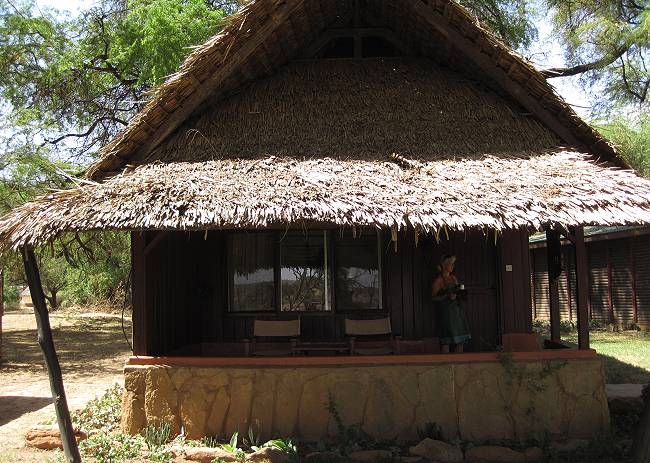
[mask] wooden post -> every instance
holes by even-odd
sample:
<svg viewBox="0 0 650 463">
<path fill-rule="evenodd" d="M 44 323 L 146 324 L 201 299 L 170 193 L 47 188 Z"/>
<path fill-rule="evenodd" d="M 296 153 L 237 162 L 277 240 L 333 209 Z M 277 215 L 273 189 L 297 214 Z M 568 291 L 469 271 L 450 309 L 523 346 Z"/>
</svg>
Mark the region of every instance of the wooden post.
<svg viewBox="0 0 650 463">
<path fill-rule="evenodd" d="M 38 342 L 43 352 L 47 369 L 59 428 L 66 458 L 69 463 L 82 463 L 74 433 L 64 389 L 62 375 L 52 336 L 48 313 L 40 276 L 33 249 L 29 247 L 21 248 L 25 270 L 33 304 L 37 324 Z"/>
<path fill-rule="evenodd" d="M 577 313 L 578 329 L 579 349 L 589 349 L 590 344 L 589 337 L 589 318 L 588 295 L 589 288 L 588 275 L 588 267 L 586 247 L 584 237 L 584 227 L 572 227 L 571 232 L 575 249 L 576 288 L 577 298 Z"/>
<path fill-rule="evenodd" d="M 551 341 L 561 341 L 560 330 L 560 311 L 559 288 L 559 279 L 562 270 L 561 265 L 561 248 L 560 233 L 558 230 L 550 228 L 546 230 L 547 252 L 547 259 L 549 286 L 549 305 L 551 328 Z"/>
<path fill-rule="evenodd" d="M 2 361 L 2 318 L 4 314 L 4 269 L 0 269 L 0 364 Z"/>
</svg>

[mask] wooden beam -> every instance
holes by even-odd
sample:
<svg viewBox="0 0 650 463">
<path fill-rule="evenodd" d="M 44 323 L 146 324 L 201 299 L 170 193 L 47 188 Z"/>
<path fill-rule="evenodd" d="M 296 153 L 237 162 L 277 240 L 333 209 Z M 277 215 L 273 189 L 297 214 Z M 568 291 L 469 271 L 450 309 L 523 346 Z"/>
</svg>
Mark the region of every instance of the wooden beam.
<svg viewBox="0 0 650 463">
<path fill-rule="evenodd" d="M 549 285 L 549 306 L 551 329 L 551 341 L 561 341 L 560 328 L 560 311 L 559 288 L 559 278 L 561 274 L 561 244 L 559 231 L 552 228 L 547 228 L 546 232 L 547 244 L 547 261 Z"/>
<path fill-rule="evenodd" d="M 473 42 L 458 30 L 454 28 L 443 14 L 421 0 L 404 0 L 409 6 L 424 20 L 433 27 L 448 40 L 449 44 L 472 61 L 483 71 L 525 108 L 539 118 L 545 125 L 556 133 L 565 142 L 575 146 L 585 146 L 567 127 L 558 120 L 556 115 L 545 108 L 542 102 L 530 95 L 528 90 L 510 77 L 506 71 L 498 66 L 494 59 L 486 54 Z"/>
<path fill-rule="evenodd" d="M 208 98 L 219 85 L 234 72 L 261 46 L 269 39 L 280 24 L 287 20 L 291 14 L 303 5 L 303 0 L 293 0 L 280 3 L 269 15 L 269 19 L 260 27 L 253 32 L 253 36 L 243 41 L 242 47 L 225 58 L 224 62 L 220 66 L 216 66 L 213 74 L 205 81 L 172 113 L 168 116 L 166 120 L 148 139 L 137 151 L 137 157 L 144 158 L 156 148 L 186 120 L 190 117 L 194 110 L 198 108 L 201 103 Z M 246 30 L 245 18 L 241 29 L 244 34 Z M 235 36 L 232 40 L 238 40 Z"/>
<path fill-rule="evenodd" d="M 21 249 L 25 271 L 34 308 L 37 326 L 38 341 L 44 356 L 47 369 L 59 428 L 65 456 L 69 463 L 81 463 L 81 459 L 75 438 L 71 419 L 67 403 L 60 366 L 54 345 L 45 298 L 36 259 L 32 248 L 27 247 Z"/>
<path fill-rule="evenodd" d="M 587 252 L 584 237 L 584 227 L 573 227 L 570 232 L 574 238 L 575 254 L 576 283 L 577 303 L 578 339 L 579 349 L 589 349 L 590 342 L 589 339 L 589 316 L 588 295 L 589 289 Z"/>
</svg>

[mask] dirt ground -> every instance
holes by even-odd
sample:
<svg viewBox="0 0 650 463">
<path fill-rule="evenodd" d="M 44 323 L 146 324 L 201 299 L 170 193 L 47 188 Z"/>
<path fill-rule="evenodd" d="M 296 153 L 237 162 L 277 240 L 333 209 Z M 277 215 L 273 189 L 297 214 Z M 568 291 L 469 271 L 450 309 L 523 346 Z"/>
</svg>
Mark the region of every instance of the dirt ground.
<svg viewBox="0 0 650 463">
<path fill-rule="evenodd" d="M 46 462 L 53 455 L 49 452 L 26 448 L 24 437 L 26 431 L 37 424 L 56 422 L 47 373 L 42 354 L 38 345 L 34 313 L 25 311 L 5 312 L 3 317 L 2 354 L 0 361 L 0 463 L 19 462 Z M 131 351 L 122 331 L 121 316 L 112 314 L 89 313 L 71 314 L 50 314 L 55 344 L 61 365 L 67 399 L 71 410 L 82 408 L 87 401 L 102 393 L 113 384 L 123 382 L 122 372 L 124 363 Z M 124 327 L 127 334 L 131 331 L 130 319 L 124 319 Z"/>
</svg>

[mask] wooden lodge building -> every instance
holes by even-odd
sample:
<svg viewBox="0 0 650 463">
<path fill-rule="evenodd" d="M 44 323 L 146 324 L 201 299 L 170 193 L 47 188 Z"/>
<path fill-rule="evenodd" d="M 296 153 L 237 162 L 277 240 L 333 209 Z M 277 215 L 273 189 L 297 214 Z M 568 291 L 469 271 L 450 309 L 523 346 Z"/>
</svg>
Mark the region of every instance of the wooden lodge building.
<svg viewBox="0 0 650 463">
<path fill-rule="evenodd" d="M 601 325 L 613 325 L 624 329 L 635 327 L 650 329 L 650 248 L 650 228 L 637 226 L 595 227 L 584 227 L 587 256 L 587 265 L 589 278 L 588 295 L 589 318 Z M 546 238 L 541 232 L 530 237 L 531 301 L 534 319 L 550 320 L 549 288 Z M 561 256 L 562 273 L 558 281 L 560 319 L 576 322 L 577 309 L 575 260 L 571 243 L 563 239 Z"/>
<path fill-rule="evenodd" d="M 632 172 L 612 146 L 582 120 L 556 95 L 541 73 L 485 30 L 458 4 L 449 0 L 260 0 L 248 2 L 223 31 L 194 51 L 176 74 L 160 86 L 129 126 L 101 151 L 101 157 L 71 190 L 51 193 L 13 211 L 0 222 L 0 239 L 6 247 L 27 251 L 64 233 L 111 230 L 129 230 L 132 238 L 134 356 L 127 361 L 122 427 L 131 433 L 163 420 L 188 436 L 227 435 L 258 421 L 263 437 L 292 436 L 314 441 L 334 432 L 323 404 L 334 396 L 347 424 L 356 424 L 375 438 L 413 439 L 426 421 L 438 423 L 447 435 L 477 440 L 526 438 L 542 431 L 558 436 L 593 437 L 608 432 L 609 422 L 602 366 L 594 351 L 589 349 L 586 260 L 583 225 L 650 224 L 650 183 Z M 541 349 L 532 333 L 529 231 L 545 230 L 554 247 L 565 236 L 575 249 L 579 349 L 562 348 L 555 319 L 553 349 Z M 436 310 L 430 290 L 442 255 L 457 255 L 457 276 L 466 289 L 465 309 L 472 337 L 466 353 L 440 354 Z M 528 378 L 505 367 L 500 348 L 511 351 L 512 367 L 537 374 L 544 385 L 535 393 L 520 383 Z M 550 260 L 551 289 L 557 290 L 559 251 Z M 348 347 L 353 336 L 365 349 Z M 389 341 L 390 351 L 371 351 Z"/>
</svg>

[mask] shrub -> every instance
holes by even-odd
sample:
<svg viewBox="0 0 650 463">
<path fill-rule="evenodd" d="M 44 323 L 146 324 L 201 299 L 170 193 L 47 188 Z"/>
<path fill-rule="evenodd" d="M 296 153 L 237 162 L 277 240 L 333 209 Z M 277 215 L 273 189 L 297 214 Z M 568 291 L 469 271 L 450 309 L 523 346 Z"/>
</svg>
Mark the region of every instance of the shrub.
<svg viewBox="0 0 650 463">
<path fill-rule="evenodd" d="M 91 435 L 80 443 L 80 449 L 85 455 L 94 457 L 98 461 L 104 463 L 115 463 L 138 457 L 142 449 L 143 441 L 140 436 L 132 436 L 121 433 L 108 433 L 104 431 L 99 431 Z"/>
<path fill-rule="evenodd" d="M 149 450 L 157 449 L 168 442 L 169 440 L 171 429 L 170 425 L 167 423 L 162 423 L 157 426 L 152 424 L 147 426 L 142 432 L 143 437 L 147 446 Z"/>
<path fill-rule="evenodd" d="M 86 404 L 84 408 L 73 413 L 72 419 L 75 424 L 88 431 L 101 429 L 106 431 L 110 431 L 119 427 L 121 414 L 121 404 L 123 392 L 123 388 L 117 382 L 101 396 L 91 400 Z"/>
</svg>

